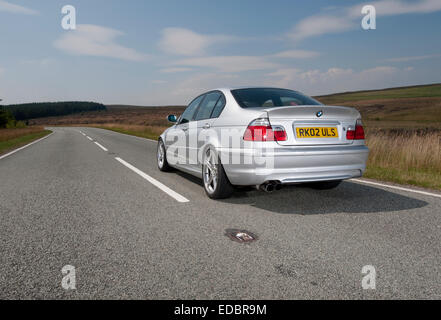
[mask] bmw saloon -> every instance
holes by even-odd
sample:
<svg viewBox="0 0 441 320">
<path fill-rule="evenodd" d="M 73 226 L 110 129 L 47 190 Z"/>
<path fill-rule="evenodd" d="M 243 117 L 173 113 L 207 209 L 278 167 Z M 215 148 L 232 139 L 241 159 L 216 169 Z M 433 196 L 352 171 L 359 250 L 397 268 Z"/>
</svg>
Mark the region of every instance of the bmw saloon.
<svg viewBox="0 0 441 320">
<path fill-rule="evenodd" d="M 342 180 L 359 177 L 364 173 L 369 150 L 365 144 L 365 136 L 360 114 L 357 110 L 349 107 L 324 105 L 312 98 L 294 90 L 274 88 L 222 88 L 207 92 L 195 98 L 179 118 L 172 114 L 167 119 L 174 124 L 162 133 L 158 141 L 157 158 L 159 170 L 168 171 L 174 168 L 202 178 L 206 194 L 213 199 L 227 198 L 234 192 L 235 188 L 243 186 L 254 186 L 263 191 L 270 192 L 280 189 L 284 185 L 306 183 L 314 189 L 329 189 L 337 187 Z"/>
</svg>

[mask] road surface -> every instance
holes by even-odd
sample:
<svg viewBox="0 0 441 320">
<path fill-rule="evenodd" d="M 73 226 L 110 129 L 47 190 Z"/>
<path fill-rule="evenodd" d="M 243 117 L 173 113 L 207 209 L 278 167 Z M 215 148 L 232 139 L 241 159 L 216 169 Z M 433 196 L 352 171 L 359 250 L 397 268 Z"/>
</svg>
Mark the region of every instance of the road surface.
<svg viewBox="0 0 441 320">
<path fill-rule="evenodd" d="M 214 201 L 207 198 L 199 180 L 180 172 L 162 173 L 156 167 L 156 142 L 94 128 L 53 128 L 54 134 L 43 140 L 0 160 L 0 299 L 90 299 L 118 298 L 127 299 L 360 299 L 408 298 L 441 299 L 441 198 L 422 194 L 353 182 L 345 182 L 335 190 L 319 191 L 300 186 L 287 188 L 272 194 L 255 191 L 241 191 L 229 200 Z M 225 230 L 230 228 L 244 229 L 257 235 L 258 240 L 248 244 L 238 243 L 225 236 Z M 65 290 L 62 285 L 63 274 L 60 269 L 67 265 L 75 266 L 75 290 Z M 375 269 L 375 289 L 362 289 L 362 267 L 371 264 Z"/>
</svg>

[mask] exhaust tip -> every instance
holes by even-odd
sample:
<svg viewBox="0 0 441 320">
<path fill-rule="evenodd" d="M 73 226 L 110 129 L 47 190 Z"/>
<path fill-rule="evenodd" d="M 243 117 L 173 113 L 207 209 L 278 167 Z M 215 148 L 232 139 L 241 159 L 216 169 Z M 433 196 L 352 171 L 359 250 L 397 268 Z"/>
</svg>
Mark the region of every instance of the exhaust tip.
<svg viewBox="0 0 441 320">
<path fill-rule="evenodd" d="M 265 192 L 270 193 L 276 190 L 280 190 L 282 186 L 280 182 L 276 181 L 269 181 L 264 183 L 259 186 L 259 189 Z"/>
</svg>

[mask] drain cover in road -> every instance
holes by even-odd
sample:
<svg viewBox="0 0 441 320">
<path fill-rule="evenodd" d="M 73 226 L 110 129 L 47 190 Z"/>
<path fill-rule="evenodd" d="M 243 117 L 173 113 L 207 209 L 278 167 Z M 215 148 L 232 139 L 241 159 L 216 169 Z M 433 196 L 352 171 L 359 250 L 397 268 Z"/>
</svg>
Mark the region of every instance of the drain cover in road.
<svg viewBox="0 0 441 320">
<path fill-rule="evenodd" d="M 229 237 L 232 240 L 241 243 L 249 243 L 254 241 L 257 240 L 257 236 L 249 231 L 236 229 L 226 229 L 226 231 L 225 235 Z"/>
</svg>

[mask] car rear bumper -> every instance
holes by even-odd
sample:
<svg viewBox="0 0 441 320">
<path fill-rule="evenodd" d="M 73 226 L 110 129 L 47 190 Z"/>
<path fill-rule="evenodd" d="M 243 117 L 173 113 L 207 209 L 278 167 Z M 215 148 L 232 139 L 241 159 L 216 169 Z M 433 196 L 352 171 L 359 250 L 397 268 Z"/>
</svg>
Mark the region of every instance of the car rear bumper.
<svg viewBox="0 0 441 320">
<path fill-rule="evenodd" d="M 340 146 L 300 147 L 277 147 L 273 149 L 264 151 L 260 154 L 256 149 L 222 149 L 218 150 L 226 173 L 230 181 L 234 185 L 258 185 L 270 181 L 278 181 L 283 184 L 288 184 L 319 181 L 343 180 L 361 176 L 365 172 L 369 149 L 364 145 L 346 145 Z M 241 159 L 240 163 L 231 161 L 235 157 Z M 230 159 L 226 162 L 224 159 Z"/>
</svg>

